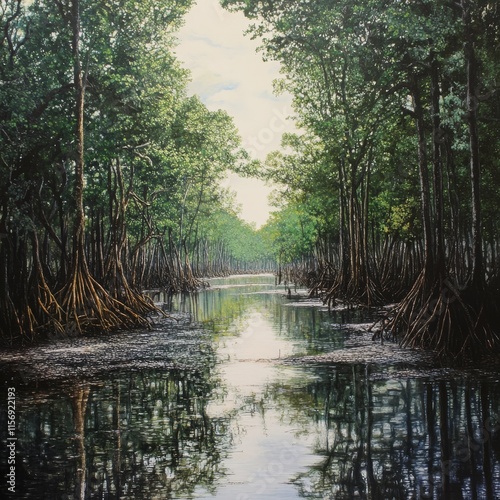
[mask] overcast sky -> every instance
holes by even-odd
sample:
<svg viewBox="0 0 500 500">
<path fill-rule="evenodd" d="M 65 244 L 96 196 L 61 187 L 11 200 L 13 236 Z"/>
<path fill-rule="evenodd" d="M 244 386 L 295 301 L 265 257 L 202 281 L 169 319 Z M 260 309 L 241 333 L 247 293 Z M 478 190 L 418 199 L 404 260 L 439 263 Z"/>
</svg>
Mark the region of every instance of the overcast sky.
<svg viewBox="0 0 500 500">
<path fill-rule="evenodd" d="M 184 66 L 192 72 L 192 80 L 189 91 L 198 95 L 209 110 L 223 109 L 233 118 L 243 140 L 243 145 L 255 158 L 264 159 L 267 153 L 279 148 L 281 135 L 285 130 L 293 130 L 293 124 L 285 118 L 291 113 L 291 96 L 274 96 L 272 83 L 275 78 L 279 77 L 279 64 L 272 62 L 263 62 L 261 54 L 256 52 L 258 42 L 243 34 L 248 24 L 242 13 L 229 13 L 220 7 L 218 0 L 198 0 L 186 17 L 184 26 L 178 34 L 179 44 L 176 51 Z M 242 216 L 245 220 L 255 222 L 258 227 L 266 221 L 270 208 L 268 204 L 267 197 L 271 189 L 259 180 L 247 179 L 231 174 L 228 180 L 229 185 L 237 194 L 237 200 L 242 208 Z"/>
</svg>

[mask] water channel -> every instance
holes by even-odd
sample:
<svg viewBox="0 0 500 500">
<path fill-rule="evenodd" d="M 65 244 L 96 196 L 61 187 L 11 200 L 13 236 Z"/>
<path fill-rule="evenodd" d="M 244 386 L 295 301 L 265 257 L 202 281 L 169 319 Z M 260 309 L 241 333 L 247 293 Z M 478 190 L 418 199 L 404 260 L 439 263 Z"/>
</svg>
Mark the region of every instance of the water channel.
<svg viewBox="0 0 500 500">
<path fill-rule="evenodd" d="M 370 320 L 357 311 L 329 312 L 317 301 L 308 300 L 300 289 L 288 299 L 283 286 L 276 286 L 272 275 L 211 279 L 211 287 L 194 295 L 169 297 L 156 296 L 171 316 L 157 322 L 151 332 L 124 332 L 108 337 L 56 340 L 34 348 L 2 352 L 1 361 L 4 402 L 8 386 L 16 389 L 16 493 L 9 497 L 32 499 L 216 499 L 239 500 L 264 499 L 440 499 L 500 499 L 500 376 L 488 369 L 462 372 L 425 364 L 415 353 L 401 353 L 389 345 L 374 345 L 362 325 Z M 7 416 L 3 410 L 0 419 L 2 442 L 6 443 Z M 6 453 L 2 452 L 2 475 L 5 479 Z M 326 362 L 330 352 L 339 354 Z"/>
</svg>

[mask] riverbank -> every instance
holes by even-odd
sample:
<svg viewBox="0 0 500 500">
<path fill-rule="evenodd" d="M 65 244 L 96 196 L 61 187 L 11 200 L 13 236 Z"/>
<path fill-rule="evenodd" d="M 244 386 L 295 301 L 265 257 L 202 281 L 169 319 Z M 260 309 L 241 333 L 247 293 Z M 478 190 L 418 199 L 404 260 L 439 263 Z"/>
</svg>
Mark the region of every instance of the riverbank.
<svg viewBox="0 0 500 500">
<path fill-rule="evenodd" d="M 94 377 L 129 370 L 136 371 L 152 369 L 164 370 L 181 369 L 196 370 L 214 360 L 210 336 L 202 326 L 192 322 L 189 314 L 173 314 L 169 317 L 157 319 L 150 330 L 132 330 L 103 335 L 92 335 L 47 341 L 33 346 L 5 349 L 1 351 L 0 368 L 5 377 L 9 375 L 25 383 L 64 380 L 90 379 Z"/>
<path fill-rule="evenodd" d="M 5 348 L 0 351 L 0 371 L 15 378 L 20 377 L 25 383 L 55 380 L 86 379 L 124 370 L 171 369 L 195 370 L 208 362 L 213 362 L 212 337 L 202 317 L 193 316 L 193 309 L 197 307 L 198 294 L 183 294 L 180 303 L 182 312 L 170 312 L 168 317 L 157 317 L 151 324 L 151 330 L 130 330 L 101 335 L 89 335 L 67 338 L 55 338 L 24 347 Z M 431 352 L 401 347 L 395 342 L 379 337 L 374 341 L 373 324 L 383 310 L 369 313 L 363 308 L 357 309 L 349 305 L 340 303 L 330 310 L 319 298 L 309 298 L 307 291 L 299 289 L 290 297 L 285 286 L 275 286 L 269 289 L 269 283 L 256 284 L 253 293 L 262 293 L 261 287 L 266 288 L 265 293 L 278 296 L 283 308 L 297 309 L 310 308 L 329 315 L 330 319 L 328 327 L 344 336 L 342 347 L 318 354 L 283 357 L 279 354 L 266 360 L 270 363 L 296 365 L 355 365 L 362 364 L 383 369 L 391 368 L 391 377 L 406 377 L 409 373 L 423 377 L 432 376 L 446 378 L 457 376 L 470 376 L 493 377 L 500 372 L 500 361 L 495 359 L 484 360 L 483 364 L 457 368 L 445 363 Z M 234 275 L 221 278 L 212 278 L 210 292 L 243 289 L 249 285 L 230 283 L 248 278 L 266 280 L 273 278 L 272 274 Z M 169 312 L 175 296 L 157 291 L 155 295 L 156 304 Z"/>
</svg>

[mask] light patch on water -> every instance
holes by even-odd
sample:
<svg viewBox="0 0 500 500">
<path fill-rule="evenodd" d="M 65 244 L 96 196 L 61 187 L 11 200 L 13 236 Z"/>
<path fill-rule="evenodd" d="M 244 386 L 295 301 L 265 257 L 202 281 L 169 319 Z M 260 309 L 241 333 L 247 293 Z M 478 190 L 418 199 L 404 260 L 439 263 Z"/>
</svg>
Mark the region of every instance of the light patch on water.
<svg viewBox="0 0 500 500">
<path fill-rule="evenodd" d="M 254 287 L 261 287 L 268 288 L 270 284 L 260 283 L 246 283 L 244 284 L 219 284 L 221 285 L 215 284 L 210 286 L 210 290 L 237 289 L 241 288 Z"/>
<path fill-rule="evenodd" d="M 257 498 L 262 499 L 276 499 L 295 498 L 297 494 L 296 489 L 292 482 L 293 478 L 298 474 L 305 471 L 317 462 L 317 458 L 311 451 L 317 431 L 317 426 L 311 427 L 309 437 L 295 437 L 293 428 L 283 425 L 279 414 L 273 411 L 266 411 L 265 416 L 259 415 L 242 415 L 238 424 L 246 430 L 241 434 L 230 455 L 224 464 L 228 471 L 228 482 L 218 487 L 217 498 L 231 500 L 237 499 L 244 500 Z M 211 498 L 205 495 L 197 498 Z"/>
<path fill-rule="evenodd" d="M 206 410 L 210 417 L 220 417 L 230 414 L 237 414 L 238 418 L 233 425 L 234 446 L 224 463 L 227 473 L 227 480 L 218 488 L 217 499 L 257 499 L 296 498 L 296 489 L 292 482 L 295 477 L 317 463 L 318 457 L 311 451 L 321 435 L 322 429 L 318 423 L 309 426 L 307 434 L 304 434 L 303 423 L 298 419 L 288 418 L 276 406 L 276 401 L 294 391 L 299 391 L 316 377 L 312 374 L 290 366 L 278 366 L 264 362 L 250 361 L 225 362 L 220 368 L 221 381 L 226 390 L 220 400 L 213 400 Z M 200 492 L 195 498 L 212 498 Z"/>
<path fill-rule="evenodd" d="M 75 347 L 68 347 L 49 349 L 44 350 L 48 354 L 81 354 L 92 353 L 98 350 L 103 349 L 109 348 L 109 344 L 94 344 L 94 345 Z"/>
<path fill-rule="evenodd" d="M 212 418 L 222 418 L 228 415 L 239 415 L 233 426 L 234 447 L 224 463 L 228 475 L 217 491 L 217 498 L 226 500 L 262 498 L 295 498 L 297 493 L 292 481 L 296 476 L 315 464 L 318 459 L 312 452 L 321 432 L 317 424 L 310 427 L 305 435 L 302 419 L 289 418 L 277 402 L 287 398 L 317 378 L 297 367 L 278 365 L 274 361 L 294 354 L 305 348 L 294 344 L 288 337 L 281 336 L 276 324 L 264 308 L 247 311 L 234 334 L 219 337 L 217 350 L 219 359 L 218 372 L 220 383 L 218 394 L 207 405 L 207 414 Z M 200 490 L 195 498 L 212 498 Z M 282 293 L 281 289 L 270 293 Z"/>
<path fill-rule="evenodd" d="M 271 322 L 269 317 L 263 311 L 251 310 L 245 315 L 237 333 L 231 336 L 221 338 L 218 350 L 221 359 L 233 360 L 272 360 L 293 355 L 296 351 L 294 344 L 288 340 L 277 335 L 275 327 Z"/>
</svg>

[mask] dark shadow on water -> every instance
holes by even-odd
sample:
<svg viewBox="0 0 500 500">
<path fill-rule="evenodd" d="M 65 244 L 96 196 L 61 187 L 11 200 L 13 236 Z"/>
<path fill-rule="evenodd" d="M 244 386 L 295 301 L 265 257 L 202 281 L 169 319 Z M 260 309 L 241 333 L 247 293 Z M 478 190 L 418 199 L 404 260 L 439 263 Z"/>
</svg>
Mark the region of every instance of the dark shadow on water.
<svg viewBox="0 0 500 500">
<path fill-rule="evenodd" d="M 62 385 L 58 390 L 42 392 L 28 405 L 19 409 L 17 477 L 18 483 L 16 498 L 50 499 L 117 498 L 187 498 L 200 486 L 211 492 L 219 478 L 224 476 L 222 461 L 230 445 L 230 418 L 211 418 L 205 410 L 215 382 L 210 382 L 207 373 L 173 370 L 168 372 L 150 372 L 122 374 L 110 380 L 98 380 L 90 384 Z M 19 393 L 18 398 L 28 400 L 28 394 Z M 4 430 L 6 423 L 3 415 L 0 424 Z"/>
</svg>

